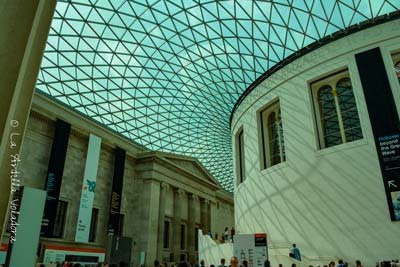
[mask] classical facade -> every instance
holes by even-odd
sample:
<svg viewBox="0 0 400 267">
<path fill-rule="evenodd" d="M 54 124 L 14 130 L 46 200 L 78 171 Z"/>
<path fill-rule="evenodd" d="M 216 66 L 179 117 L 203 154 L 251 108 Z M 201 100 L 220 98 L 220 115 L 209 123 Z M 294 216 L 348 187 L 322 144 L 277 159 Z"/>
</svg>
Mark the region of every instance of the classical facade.
<svg viewBox="0 0 400 267">
<path fill-rule="evenodd" d="M 224 191 L 210 173 L 194 158 L 168 153 L 150 151 L 123 138 L 57 103 L 42 94 L 35 94 L 24 141 L 21 152 L 21 161 L 19 166 L 21 185 L 45 190 L 46 178 L 57 119 L 60 119 L 71 124 L 71 128 L 59 195 L 55 226 L 51 237 L 41 237 L 38 249 L 39 261 L 49 261 L 47 250 L 63 248 L 65 250 L 72 249 L 68 253 L 75 256 L 72 248 L 77 248 L 83 256 L 85 251 L 103 253 L 109 248 L 108 227 L 115 161 L 114 153 L 116 146 L 126 151 L 120 208 L 118 232 L 120 237 L 129 237 L 132 243 L 131 252 L 131 266 L 138 266 L 143 263 L 150 267 L 156 259 L 162 262 L 178 262 L 182 260 L 195 261 L 197 248 L 197 230 L 201 229 L 203 233 L 214 232 L 222 233 L 224 227 L 230 227 L 234 224 L 232 195 Z M 94 134 L 102 139 L 90 229 L 89 242 L 75 242 L 81 198 L 82 179 L 85 169 L 85 161 L 88 148 L 89 134 Z M 8 243 L 5 238 L 2 243 Z M 111 258 L 106 254 L 106 259 Z"/>
</svg>

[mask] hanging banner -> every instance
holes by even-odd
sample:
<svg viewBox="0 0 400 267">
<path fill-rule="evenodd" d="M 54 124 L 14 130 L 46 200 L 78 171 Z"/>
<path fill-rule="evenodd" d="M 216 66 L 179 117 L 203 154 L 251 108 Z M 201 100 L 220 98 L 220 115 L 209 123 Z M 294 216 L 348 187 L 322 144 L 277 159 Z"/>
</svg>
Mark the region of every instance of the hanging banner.
<svg viewBox="0 0 400 267">
<path fill-rule="evenodd" d="M 392 221 L 400 221 L 400 124 L 398 115 L 382 56 L 379 48 L 375 48 L 362 53 L 356 54 L 356 61 L 365 97 L 373 133 L 385 189 L 391 218 Z"/>
<path fill-rule="evenodd" d="M 71 125 L 61 120 L 56 121 L 54 137 L 52 147 L 48 168 L 46 179 L 45 190 L 47 191 L 46 200 L 41 229 L 41 236 L 49 237 L 53 237 L 53 232 L 60 190 L 67 150 L 69 138 L 71 127 Z"/>
<path fill-rule="evenodd" d="M 239 266 L 244 266 L 243 261 L 248 261 L 248 267 L 264 267 L 264 261 L 268 259 L 267 242 L 267 235 L 264 233 L 258 233 L 256 234 L 236 234 L 234 237 L 234 241 L 233 245 L 234 251 L 234 255 L 238 258 L 239 262 Z"/>
<path fill-rule="evenodd" d="M 97 172 L 99 159 L 101 146 L 101 138 L 98 137 L 92 134 L 90 134 L 87 154 L 84 174 L 79 212 L 76 232 L 75 241 L 80 242 L 88 242 L 90 229 L 91 220 L 93 203 L 95 191 L 96 183 Z"/>
<path fill-rule="evenodd" d="M 108 235 L 120 235 L 119 223 L 120 217 L 120 211 L 122 194 L 123 180 L 125 163 L 126 151 L 118 147 L 117 147 L 115 151 L 114 174 L 113 179 L 111 200 L 109 217 L 108 230 Z"/>
</svg>

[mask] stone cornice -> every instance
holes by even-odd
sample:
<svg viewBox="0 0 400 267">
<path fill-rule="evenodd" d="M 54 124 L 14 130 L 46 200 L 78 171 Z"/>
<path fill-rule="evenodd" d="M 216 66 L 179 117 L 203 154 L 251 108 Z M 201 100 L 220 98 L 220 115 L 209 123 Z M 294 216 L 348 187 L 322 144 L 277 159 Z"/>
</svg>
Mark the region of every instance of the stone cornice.
<svg viewBox="0 0 400 267">
<path fill-rule="evenodd" d="M 216 197 L 217 201 L 223 202 L 228 204 L 233 205 L 234 203 L 234 201 L 233 194 L 230 193 L 223 190 L 218 190 L 216 193 Z"/>
<path fill-rule="evenodd" d="M 71 135 L 79 137 L 88 138 L 89 132 L 102 137 L 102 143 L 112 148 L 114 148 L 118 146 L 126 150 L 129 155 L 136 158 L 137 153 L 145 151 L 147 149 L 114 132 L 95 122 L 86 116 L 75 111 L 58 102 L 57 100 L 43 94 L 36 92 L 33 99 L 31 111 L 31 116 L 32 116 L 48 123 L 53 123 L 58 119 L 62 119 L 71 124 Z"/>
<path fill-rule="evenodd" d="M 158 154 L 158 152 L 147 152 L 145 153 L 140 153 L 137 158 L 137 164 L 148 162 L 152 162 L 157 163 L 171 170 L 176 171 L 177 171 L 187 177 L 192 179 L 197 182 L 206 186 L 214 190 L 216 190 L 221 189 L 218 183 L 213 183 L 197 175 L 165 158 Z M 214 180 L 212 176 L 210 177 Z"/>
</svg>

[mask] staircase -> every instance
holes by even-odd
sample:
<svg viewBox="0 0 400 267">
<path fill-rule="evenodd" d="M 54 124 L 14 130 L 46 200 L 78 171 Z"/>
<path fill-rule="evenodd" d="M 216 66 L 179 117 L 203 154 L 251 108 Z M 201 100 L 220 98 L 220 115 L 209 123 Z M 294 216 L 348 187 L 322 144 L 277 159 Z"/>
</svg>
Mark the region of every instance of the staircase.
<svg viewBox="0 0 400 267">
<path fill-rule="evenodd" d="M 336 264 L 339 258 L 335 256 L 312 256 L 301 254 L 301 262 L 288 256 L 290 248 L 292 247 L 292 244 L 285 242 L 274 242 L 269 244 L 268 249 L 269 259 L 271 263 L 271 266 L 278 266 L 278 264 L 281 264 L 285 267 L 291 267 L 292 264 L 295 263 L 297 267 L 307 267 L 311 265 L 315 267 L 319 265 L 322 267 L 324 265 L 328 265 L 330 261 L 335 261 Z M 353 265 L 348 265 L 351 266 Z"/>
<path fill-rule="evenodd" d="M 308 267 L 311 265 L 315 267 L 320 266 L 328 265 L 330 261 L 335 261 L 336 264 L 339 258 L 336 256 L 313 256 L 301 254 L 302 261 L 299 261 L 288 256 L 289 250 L 292 246 L 292 244 L 288 242 L 269 242 L 268 247 L 268 256 L 272 267 L 278 267 L 279 263 L 284 267 L 290 267 L 294 262 L 297 267 Z M 199 231 L 199 259 L 203 259 L 208 267 L 211 264 L 218 265 L 221 258 L 225 258 L 228 264 L 230 259 L 233 254 L 233 243 L 229 242 L 221 243 L 212 239 L 208 235 L 204 235 Z M 355 266 L 350 263 L 350 267 Z"/>
</svg>

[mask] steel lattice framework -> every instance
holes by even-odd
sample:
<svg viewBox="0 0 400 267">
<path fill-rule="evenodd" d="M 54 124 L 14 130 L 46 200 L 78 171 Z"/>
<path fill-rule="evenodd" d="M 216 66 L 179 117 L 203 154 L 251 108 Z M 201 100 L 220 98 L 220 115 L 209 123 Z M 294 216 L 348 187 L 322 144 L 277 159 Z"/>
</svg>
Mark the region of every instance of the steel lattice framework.
<svg viewBox="0 0 400 267">
<path fill-rule="evenodd" d="M 73 0 L 58 2 L 52 23 L 36 87 L 41 91 L 95 120 L 99 123 L 150 149 L 179 153 L 196 157 L 219 181 L 226 190 L 233 191 L 232 155 L 229 119 L 235 103 L 248 86 L 262 74 L 276 64 L 302 48 L 337 31 L 400 9 L 400 0 L 302 0 L 234 1 L 166 0 L 162 1 L 144 0 Z"/>
</svg>

